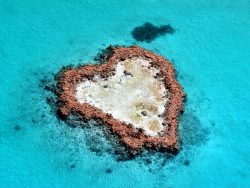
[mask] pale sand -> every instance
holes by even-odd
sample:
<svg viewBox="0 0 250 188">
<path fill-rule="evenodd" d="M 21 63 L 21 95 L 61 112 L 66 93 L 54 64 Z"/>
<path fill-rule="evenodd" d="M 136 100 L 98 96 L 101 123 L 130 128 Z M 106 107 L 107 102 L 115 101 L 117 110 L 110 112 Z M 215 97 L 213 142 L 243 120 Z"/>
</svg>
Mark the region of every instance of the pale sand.
<svg viewBox="0 0 250 188">
<path fill-rule="evenodd" d="M 143 129 L 146 135 L 153 136 L 159 136 L 162 131 L 166 131 L 166 124 L 164 112 L 168 101 L 168 92 L 166 89 L 162 78 L 155 78 L 156 74 L 160 72 L 157 68 L 150 66 L 150 60 L 148 59 L 135 57 L 133 58 L 118 62 L 115 68 L 114 75 L 107 78 L 106 80 L 99 75 L 95 75 L 94 80 L 83 79 L 76 87 L 76 99 L 82 104 L 87 103 L 102 110 L 106 113 L 111 114 L 116 119 L 124 122 L 127 124 L 132 124 L 133 127 Z"/>
</svg>

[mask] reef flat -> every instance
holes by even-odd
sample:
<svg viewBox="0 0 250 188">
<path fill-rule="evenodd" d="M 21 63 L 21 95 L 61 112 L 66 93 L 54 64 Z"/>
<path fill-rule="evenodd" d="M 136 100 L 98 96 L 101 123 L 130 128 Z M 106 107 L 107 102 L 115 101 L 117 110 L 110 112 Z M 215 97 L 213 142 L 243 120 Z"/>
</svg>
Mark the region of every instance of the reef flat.
<svg viewBox="0 0 250 188">
<path fill-rule="evenodd" d="M 110 134 L 115 134 L 130 153 L 134 155 L 144 148 L 174 152 L 179 151 L 178 136 L 178 116 L 183 110 L 183 102 L 185 98 L 185 94 L 181 86 L 175 78 L 175 70 L 172 64 L 162 56 L 157 55 L 138 46 L 126 47 L 115 46 L 107 48 L 101 58 L 101 64 L 80 66 L 76 68 L 68 68 L 61 71 L 59 75 L 57 87 L 58 91 L 58 110 L 61 117 L 66 118 L 73 114 L 79 117 L 82 121 L 97 120 L 101 122 L 100 125 L 106 125 L 110 131 Z"/>
</svg>

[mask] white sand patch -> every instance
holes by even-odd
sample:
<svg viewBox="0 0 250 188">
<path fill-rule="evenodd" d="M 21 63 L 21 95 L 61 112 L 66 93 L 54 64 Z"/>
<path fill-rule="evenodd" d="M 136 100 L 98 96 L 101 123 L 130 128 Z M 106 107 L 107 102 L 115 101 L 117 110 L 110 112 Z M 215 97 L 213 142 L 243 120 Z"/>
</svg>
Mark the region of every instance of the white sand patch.
<svg viewBox="0 0 250 188">
<path fill-rule="evenodd" d="M 76 87 L 76 99 L 81 103 L 88 103 L 102 110 L 106 113 L 111 114 L 114 118 L 127 123 L 131 123 L 136 128 L 142 128 L 147 135 L 152 136 L 158 136 L 161 131 L 163 131 L 166 124 L 163 114 L 168 100 L 168 93 L 161 78 L 155 78 L 156 74 L 160 72 L 156 67 L 150 67 L 150 60 L 137 57 L 118 62 L 113 76 L 108 77 L 106 80 L 98 75 L 95 75 L 94 80 L 96 81 L 92 81 L 85 79 Z"/>
</svg>

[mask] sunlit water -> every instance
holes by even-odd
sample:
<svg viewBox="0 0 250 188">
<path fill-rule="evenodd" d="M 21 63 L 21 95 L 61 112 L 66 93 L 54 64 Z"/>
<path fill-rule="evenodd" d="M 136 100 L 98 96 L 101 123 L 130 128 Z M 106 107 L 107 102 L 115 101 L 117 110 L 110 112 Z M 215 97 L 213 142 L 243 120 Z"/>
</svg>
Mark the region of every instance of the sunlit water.
<svg viewBox="0 0 250 188">
<path fill-rule="evenodd" d="M 230 1 L 198 1 L 193 0 L 179 1 L 151 0 L 116 1 L 112 0 L 94 1 L 36 1 L 0 0 L 0 160 L 0 187 L 43 187 L 144 187 L 250 187 L 250 122 L 249 118 L 250 106 L 250 31 L 250 2 L 246 0 Z M 166 57 L 174 63 L 178 73 L 178 78 L 188 96 L 180 127 L 182 143 L 182 150 L 177 156 L 169 159 L 163 156 L 148 154 L 130 161 L 118 162 L 109 151 L 109 146 L 99 129 L 88 129 L 72 128 L 57 119 L 46 99 L 48 94 L 44 89 L 44 85 L 52 80 L 53 75 L 65 65 L 82 63 L 92 61 L 97 52 L 111 44 L 128 45 L 136 44 L 151 50 Z M 175 29 L 174 33 L 161 36 L 150 42 L 137 42 L 130 33 L 134 28 L 143 25 L 147 21 L 157 26 L 169 24 Z"/>
</svg>

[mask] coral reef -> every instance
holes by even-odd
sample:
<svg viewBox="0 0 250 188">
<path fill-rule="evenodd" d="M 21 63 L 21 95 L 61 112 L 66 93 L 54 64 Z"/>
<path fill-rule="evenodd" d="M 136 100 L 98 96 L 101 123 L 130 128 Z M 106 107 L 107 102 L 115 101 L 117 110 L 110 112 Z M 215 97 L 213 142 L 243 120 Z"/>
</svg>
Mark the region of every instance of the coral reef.
<svg viewBox="0 0 250 188">
<path fill-rule="evenodd" d="M 58 110 L 60 117 L 65 119 L 73 115 L 79 117 L 82 121 L 95 120 L 101 125 L 105 125 L 108 129 L 110 133 L 116 135 L 119 140 L 126 148 L 133 157 L 136 154 L 143 148 L 148 148 L 163 151 L 177 152 L 179 150 L 178 139 L 178 116 L 183 110 L 183 102 L 185 98 L 185 94 L 182 88 L 175 78 L 175 70 L 172 64 L 164 58 L 140 47 L 136 46 L 129 47 L 111 46 L 105 50 L 103 54 L 99 56 L 99 60 L 102 64 L 80 66 L 76 68 L 70 67 L 63 69 L 58 76 L 57 92 L 58 96 Z"/>
</svg>

